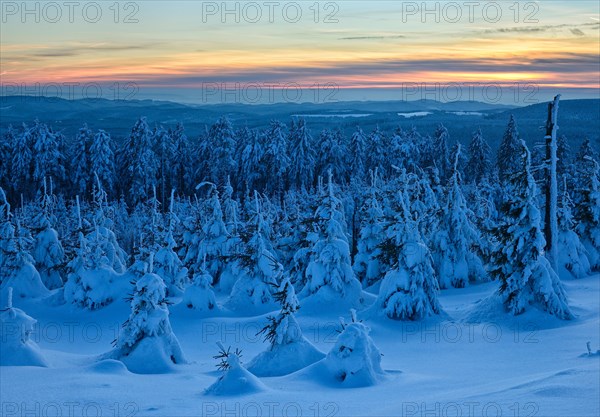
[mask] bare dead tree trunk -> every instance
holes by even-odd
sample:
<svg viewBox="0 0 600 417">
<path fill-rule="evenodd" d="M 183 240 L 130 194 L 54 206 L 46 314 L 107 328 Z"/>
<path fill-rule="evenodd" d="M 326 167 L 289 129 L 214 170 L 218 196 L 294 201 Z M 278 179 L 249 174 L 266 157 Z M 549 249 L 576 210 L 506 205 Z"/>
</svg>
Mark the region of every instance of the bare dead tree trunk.
<svg viewBox="0 0 600 417">
<path fill-rule="evenodd" d="M 544 231 L 546 243 L 546 251 L 554 268 L 556 271 L 557 251 L 557 235 L 558 231 L 557 210 L 558 191 L 557 180 L 557 136 L 558 126 L 557 122 L 560 94 L 548 105 L 548 116 L 546 126 L 546 134 L 545 138 L 546 148 L 546 178 L 545 193 L 546 197 L 545 218 L 545 226 Z"/>
</svg>

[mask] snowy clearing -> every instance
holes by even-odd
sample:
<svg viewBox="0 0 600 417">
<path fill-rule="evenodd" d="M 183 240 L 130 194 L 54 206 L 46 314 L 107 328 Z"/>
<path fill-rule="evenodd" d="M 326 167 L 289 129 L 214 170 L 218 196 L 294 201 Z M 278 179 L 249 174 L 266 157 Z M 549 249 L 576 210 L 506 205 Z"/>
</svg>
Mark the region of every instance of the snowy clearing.
<svg viewBox="0 0 600 417">
<path fill-rule="evenodd" d="M 421 117 L 426 116 L 432 114 L 432 112 L 422 111 L 418 111 L 420 112 L 401 113 L 398 113 L 398 116 L 401 116 L 405 118 Z"/>
<path fill-rule="evenodd" d="M 485 114 L 481 112 L 471 112 L 463 111 L 459 111 L 457 112 L 447 112 L 447 113 L 460 116 L 482 116 Z"/>
<path fill-rule="evenodd" d="M 335 117 L 340 118 L 353 118 L 368 117 L 373 115 L 371 114 L 365 114 L 361 113 L 359 114 L 308 114 L 292 115 L 292 117 L 314 118 L 331 118 Z"/>
<path fill-rule="evenodd" d="M 583 279 L 564 281 L 572 309 L 578 317 L 573 321 L 561 321 L 533 309 L 520 316 L 492 315 L 483 323 L 467 323 L 463 321 L 475 303 L 496 290 L 497 282 L 442 291 L 440 301 L 449 318 L 418 322 L 364 321 L 382 355 L 381 364 L 386 376 L 375 386 L 360 388 L 343 388 L 327 379 L 321 366 L 313 366 L 283 377 L 260 378 L 257 388 L 242 396 L 207 396 L 204 391 L 214 383 L 220 373 L 216 368 L 217 341 L 241 348 L 243 364 L 268 347 L 256 333 L 266 323 L 265 316 L 236 318 L 225 312 L 215 317 L 187 309 L 182 303 L 171 307 L 171 325 L 190 364 L 174 366 L 174 373 L 151 375 L 132 374 L 119 362 L 110 360 L 98 361 L 96 357 L 110 350 L 117 330 L 129 314 L 129 305 L 121 300 L 101 310 L 88 312 L 69 305 L 51 306 L 47 300 L 16 300 L 16 305 L 38 320 L 31 337 L 40 347 L 49 367 L 0 367 L 3 416 L 38 415 L 222 416 L 226 415 L 381 416 L 466 415 L 596 416 L 600 414 L 600 355 L 588 356 L 586 346 L 588 340 L 595 351 L 600 345 L 600 275 L 593 275 Z M 327 352 L 333 347 L 339 326 L 337 314 L 312 314 L 301 310 L 296 315 L 305 337 L 322 351 Z"/>
</svg>

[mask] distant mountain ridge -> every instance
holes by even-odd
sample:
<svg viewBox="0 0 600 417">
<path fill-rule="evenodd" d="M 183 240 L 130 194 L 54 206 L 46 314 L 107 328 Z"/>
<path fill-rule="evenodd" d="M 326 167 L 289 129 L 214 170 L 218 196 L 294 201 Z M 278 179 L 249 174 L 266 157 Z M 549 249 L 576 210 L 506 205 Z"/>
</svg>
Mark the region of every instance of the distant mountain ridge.
<svg viewBox="0 0 600 417">
<path fill-rule="evenodd" d="M 287 123 L 293 115 L 306 116 L 314 137 L 324 128 L 341 127 L 348 135 L 358 124 L 367 132 L 378 126 L 390 132 L 398 127 L 406 128 L 417 127 L 421 134 L 432 134 L 439 122 L 445 124 L 453 138 L 467 144 L 473 131 L 480 126 L 493 147 L 499 143 L 510 114 L 515 114 L 521 135 L 531 144 L 544 137 L 540 129 L 545 123 L 548 103 L 539 103 L 523 107 L 510 106 L 470 101 L 461 101 L 444 103 L 432 100 L 402 101 L 354 101 L 322 103 L 288 103 L 248 105 L 242 104 L 217 104 L 195 105 L 156 100 L 126 100 L 90 99 L 68 100 L 57 98 L 22 96 L 0 96 L 0 129 L 4 130 L 11 124 L 15 126 L 33 122 L 36 118 L 72 137 L 85 122 L 93 129 L 106 129 L 116 138 L 127 136 L 136 119 L 145 115 L 152 126 L 161 124 L 169 127 L 179 121 L 184 124 L 189 136 L 198 136 L 221 115 L 227 115 L 237 127 L 264 128 L 273 118 Z M 586 136 L 595 141 L 600 141 L 600 99 L 578 99 L 560 101 L 559 119 L 560 133 L 566 135 L 576 146 Z"/>
</svg>

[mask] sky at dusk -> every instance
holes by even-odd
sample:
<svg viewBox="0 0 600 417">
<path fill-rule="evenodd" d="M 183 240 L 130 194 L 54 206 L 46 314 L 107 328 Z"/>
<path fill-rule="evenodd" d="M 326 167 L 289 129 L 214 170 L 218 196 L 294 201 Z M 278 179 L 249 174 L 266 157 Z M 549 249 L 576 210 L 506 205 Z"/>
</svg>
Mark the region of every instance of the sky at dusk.
<svg viewBox="0 0 600 417">
<path fill-rule="evenodd" d="M 18 93 L 18 85 L 42 85 L 50 83 L 89 83 L 135 85 L 139 98 L 168 98 L 187 97 L 184 101 L 194 101 L 189 92 L 226 85 L 240 88 L 255 83 L 277 89 L 290 85 L 306 88 L 336 88 L 342 100 L 398 98 L 398 92 L 419 85 L 484 85 L 492 83 L 510 88 L 537 88 L 541 91 L 568 92 L 569 98 L 598 98 L 600 70 L 600 7 L 598 1 L 568 1 L 426 2 L 404 2 L 399 1 L 267 2 L 142 1 L 114 3 L 109 1 L 96 3 L 100 8 L 81 1 L 72 10 L 61 1 L 58 8 L 30 1 L 25 11 L 21 2 L 2 2 L 1 55 L 2 94 Z M 423 98 L 413 93 L 412 99 Z"/>
</svg>

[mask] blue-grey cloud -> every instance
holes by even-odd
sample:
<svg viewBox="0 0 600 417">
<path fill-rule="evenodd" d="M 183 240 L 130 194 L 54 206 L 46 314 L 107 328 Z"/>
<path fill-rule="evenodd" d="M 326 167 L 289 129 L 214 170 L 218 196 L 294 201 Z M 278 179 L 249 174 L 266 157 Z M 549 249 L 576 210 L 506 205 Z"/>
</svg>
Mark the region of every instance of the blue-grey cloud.
<svg viewBox="0 0 600 417">
<path fill-rule="evenodd" d="M 600 27 L 600 22 L 593 22 L 595 23 L 570 24 L 548 25 L 531 26 L 511 27 L 507 27 L 491 29 L 488 29 L 482 32 L 487 34 L 498 33 L 525 33 L 548 32 L 554 31 L 560 29 L 568 28 L 573 32 L 574 30 L 580 32 L 583 36 L 583 32 L 577 28 L 579 27 L 596 28 Z"/>
<path fill-rule="evenodd" d="M 169 85 L 173 86 L 194 85 L 205 83 L 226 83 L 230 86 L 235 83 L 300 83 L 317 80 L 322 77 L 325 82 L 338 78 L 342 84 L 348 76 L 360 76 L 371 79 L 378 84 L 381 75 L 397 74 L 401 77 L 402 73 L 435 72 L 440 71 L 452 73 L 476 72 L 493 74 L 498 72 L 521 73 L 560 73 L 564 74 L 597 73 L 599 64 L 597 54 L 573 53 L 559 57 L 547 58 L 534 58 L 518 63 L 497 59 L 448 59 L 441 61 L 437 59 L 405 60 L 392 60 L 356 63 L 339 63 L 334 65 L 289 67 L 282 67 L 265 70 L 225 70 L 217 74 L 193 74 L 150 76 L 146 74 L 129 74 L 130 79 L 142 84 L 153 85 Z"/>
<path fill-rule="evenodd" d="M 154 43 L 132 44 L 109 44 L 73 45 L 67 45 L 59 47 L 45 48 L 36 49 L 31 52 L 27 53 L 20 51 L 14 53 L 4 52 L 2 57 L 2 61 L 38 61 L 42 58 L 55 58 L 80 56 L 101 51 L 106 52 L 126 52 L 146 50 L 150 50 L 161 45 L 155 42 Z"/>
</svg>

